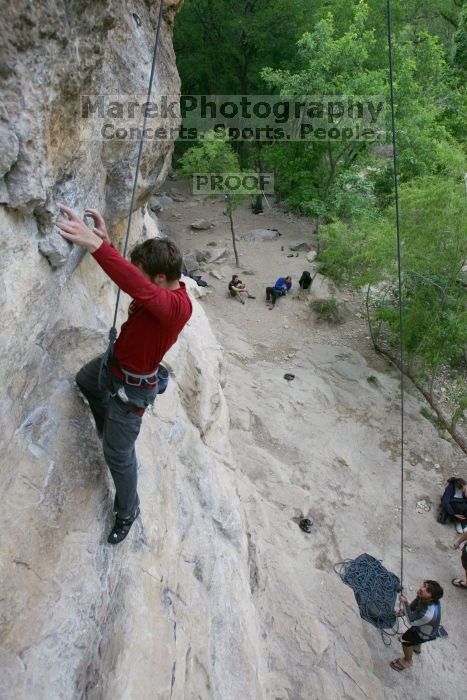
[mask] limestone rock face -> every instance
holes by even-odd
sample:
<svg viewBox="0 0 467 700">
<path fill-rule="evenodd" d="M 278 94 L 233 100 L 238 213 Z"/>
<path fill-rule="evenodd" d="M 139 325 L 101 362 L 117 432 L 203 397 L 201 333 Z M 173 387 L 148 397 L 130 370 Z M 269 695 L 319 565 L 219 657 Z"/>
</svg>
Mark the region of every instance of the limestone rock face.
<svg viewBox="0 0 467 700">
<path fill-rule="evenodd" d="M 136 0 L 130 7 L 113 0 L 96 4 L 87 0 L 25 2 L 4 2 L 1 42 L 2 62 L 0 97 L 2 106 L 0 126 L 0 202 L 17 211 L 29 214 L 35 219 L 38 236 L 54 236 L 53 224 L 60 201 L 82 212 L 85 206 L 101 209 L 112 227 L 127 215 L 139 140 L 117 137 L 115 122 L 102 138 L 107 112 L 93 122 L 86 110 L 87 98 L 95 105 L 100 94 L 106 107 L 112 99 L 125 106 L 132 94 L 138 103 L 144 103 L 147 92 L 159 4 Z M 178 95 L 180 86 L 172 46 L 172 22 L 182 0 L 165 0 L 164 5 L 164 21 L 161 33 L 153 95 Z M 173 147 L 172 139 L 146 142 L 143 152 L 136 205 L 142 204 L 166 177 Z M 57 252 L 58 244 L 53 241 L 41 244 L 41 251 L 54 265 L 63 264 L 64 250 Z M 175 117 L 170 125 L 175 127 L 178 123 Z"/>
<path fill-rule="evenodd" d="M 158 5 L 137 0 L 129 6 L 119 2 L 29 2 L 18 0 L 2 6 L 2 146 L 0 151 L 2 323 L 0 328 L 1 388 L 0 472 L 3 492 L 0 563 L 1 603 L 0 697 L 6 700 L 81 698 L 260 698 L 262 661 L 248 574 L 248 546 L 239 500 L 229 473 L 228 413 L 220 386 L 222 367 L 220 350 L 201 309 L 196 306 L 193 318 L 167 360 L 172 383 L 152 414 L 146 415 L 138 446 L 142 516 L 127 542 L 113 550 L 106 543 L 112 512 L 112 488 L 88 411 L 73 387 L 74 376 L 80 365 L 104 349 L 116 291 L 91 257 L 65 242 L 52 231 L 59 200 L 82 213 L 86 205 L 103 210 L 116 246 L 122 241 L 130 198 L 137 143 L 130 141 L 97 144 L 81 141 L 74 120 L 79 95 L 116 91 L 146 94 Z M 136 204 L 141 206 L 166 177 L 173 145 L 170 141 L 145 144 Z M 156 82 L 158 93 L 178 94 L 179 84 L 171 42 L 172 21 L 180 3 L 166 0 Z M 154 217 L 139 208 L 133 219 L 132 241 L 156 233 Z M 121 301 L 119 324 L 127 314 L 128 298 Z"/>
</svg>

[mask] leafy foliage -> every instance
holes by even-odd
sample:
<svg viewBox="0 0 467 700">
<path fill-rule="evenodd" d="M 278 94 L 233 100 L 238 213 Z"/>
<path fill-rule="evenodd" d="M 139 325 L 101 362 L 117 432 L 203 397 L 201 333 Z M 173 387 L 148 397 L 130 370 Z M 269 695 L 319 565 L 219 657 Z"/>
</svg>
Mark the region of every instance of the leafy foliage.
<svg viewBox="0 0 467 700">
<path fill-rule="evenodd" d="M 383 335 L 391 347 L 397 348 L 399 328 L 397 260 L 395 238 L 394 181 L 389 100 L 386 3 L 375 0 L 244 0 L 239 4 L 222 0 L 192 0 L 184 5 L 175 27 L 175 48 L 185 94 L 276 93 L 283 95 L 381 95 L 386 101 L 386 142 L 374 144 L 349 140 L 236 144 L 233 150 L 227 142 L 210 136 L 181 159 L 182 173 L 233 171 L 253 164 L 274 170 L 276 188 L 289 207 L 306 216 L 314 217 L 326 245 L 319 255 L 323 271 L 337 280 L 351 280 L 357 286 L 370 285 L 375 306 L 371 331 L 376 343 Z M 465 369 L 467 328 L 465 289 L 457 280 L 467 256 L 464 222 L 467 198 L 463 177 L 466 170 L 465 141 L 467 94 L 467 5 L 461 0 L 392 0 L 395 108 L 402 246 L 403 342 L 407 357 L 419 371 L 434 376 L 440 367 L 450 364 L 456 374 Z M 449 390 L 457 408 L 452 418 L 453 426 L 466 411 L 466 377 Z"/>
<path fill-rule="evenodd" d="M 465 210 L 464 183 L 446 179 L 442 181 L 433 176 L 416 180 L 400 188 L 401 222 L 404 346 L 408 354 L 422 357 L 425 365 L 433 368 L 463 355 L 467 336 L 467 318 L 464 288 L 456 281 L 467 255 L 467 242 L 463 221 Z M 324 272 L 337 279 L 349 279 L 358 287 L 369 284 L 378 287 L 377 319 L 382 320 L 395 335 L 399 332 L 397 261 L 395 238 L 395 211 L 391 206 L 376 219 L 367 217 L 350 225 L 339 222 L 323 227 L 322 235 L 325 245 L 319 257 Z"/>
</svg>

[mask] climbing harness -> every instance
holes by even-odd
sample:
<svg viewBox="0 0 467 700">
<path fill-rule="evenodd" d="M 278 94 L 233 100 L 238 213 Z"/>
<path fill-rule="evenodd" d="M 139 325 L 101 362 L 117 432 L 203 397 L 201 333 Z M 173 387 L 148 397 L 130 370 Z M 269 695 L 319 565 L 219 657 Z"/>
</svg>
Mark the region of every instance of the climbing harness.
<svg viewBox="0 0 467 700">
<path fill-rule="evenodd" d="M 101 362 L 98 379 L 98 385 L 100 390 L 108 386 L 111 369 L 111 364 L 114 346 L 117 336 L 116 324 L 120 297 L 120 289 L 118 288 L 114 314 L 112 326 L 109 331 L 108 340 L 108 345 Z M 126 256 L 131 225 L 136 196 L 138 177 L 144 142 L 144 136 L 148 115 L 148 110 L 144 110 L 144 115 L 140 138 L 135 172 L 132 191 L 130 208 L 127 225 L 122 256 Z M 152 87 L 155 70 L 157 54 L 163 10 L 164 0 L 160 0 L 160 4 L 153 55 L 146 101 L 146 105 L 151 102 Z"/>
<path fill-rule="evenodd" d="M 400 619 L 395 617 L 394 610 L 397 594 L 403 591 L 404 555 L 403 549 L 404 539 L 404 426 L 403 341 L 404 331 L 403 326 L 402 277 L 398 180 L 397 176 L 398 168 L 396 142 L 392 48 L 391 0 L 387 0 L 387 29 L 392 141 L 393 153 L 393 174 L 395 199 L 399 309 L 400 394 L 401 432 L 400 505 L 400 579 L 394 574 L 385 569 L 382 563 L 368 554 L 362 554 L 354 560 L 346 560 L 335 565 L 335 570 L 343 582 L 353 589 L 361 617 L 381 630 L 382 639 L 386 645 L 390 644 L 390 637 L 399 634 L 398 623 Z"/>
</svg>

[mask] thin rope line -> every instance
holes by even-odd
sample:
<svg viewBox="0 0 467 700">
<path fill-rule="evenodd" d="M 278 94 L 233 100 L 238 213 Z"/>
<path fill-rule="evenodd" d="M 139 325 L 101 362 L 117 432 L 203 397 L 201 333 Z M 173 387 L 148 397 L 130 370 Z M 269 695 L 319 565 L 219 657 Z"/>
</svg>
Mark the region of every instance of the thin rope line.
<svg viewBox="0 0 467 700">
<path fill-rule="evenodd" d="M 130 208 L 128 219 L 122 257 L 126 256 L 127 249 L 136 195 L 137 185 L 140 166 L 144 142 L 144 135 L 149 111 L 145 109 L 141 134 L 139 142 L 139 146 L 132 192 Z M 147 94 L 146 103 L 150 102 L 153 81 L 155 70 L 160 31 L 161 26 L 164 0 L 161 0 L 160 4 L 158 20 L 150 76 Z M 116 325 L 118 309 L 120 297 L 120 290 L 118 287 L 114 316 L 112 327 Z"/>
<path fill-rule="evenodd" d="M 400 531 L 400 568 L 401 572 L 400 576 L 401 586 L 403 586 L 403 578 L 404 556 L 403 552 L 404 536 L 404 411 L 403 336 L 402 272 L 401 257 L 400 224 L 399 208 L 398 185 L 398 179 L 397 175 L 398 169 L 396 142 L 393 74 L 392 51 L 392 42 L 391 35 L 392 31 L 391 8 L 390 0 L 387 0 L 387 18 L 388 52 L 390 87 L 391 113 L 392 138 L 393 154 L 393 172 L 395 195 L 397 246 L 398 280 L 399 298 L 399 324 L 400 358 L 400 381 L 401 403 L 401 481 L 400 498 L 401 502 Z"/>
</svg>

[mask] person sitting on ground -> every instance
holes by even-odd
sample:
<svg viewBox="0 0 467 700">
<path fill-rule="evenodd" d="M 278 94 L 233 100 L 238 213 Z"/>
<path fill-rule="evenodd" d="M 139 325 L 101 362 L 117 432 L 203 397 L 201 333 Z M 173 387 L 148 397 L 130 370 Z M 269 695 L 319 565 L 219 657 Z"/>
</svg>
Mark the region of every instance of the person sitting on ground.
<svg viewBox="0 0 467 700">
<path fill-rule="evenodd" d="M 457 477 L 452 477 L 447 480 L 447 485 L 441 498 L 440 513 L 438 517 L 438 522 L 444 523 L 448 520 L 454 521 L 456 525 L 456 531 L 460 534 L 467 529 L 467 484 L 464 479 Z"/>
<path fill-rule="evenodd" d="M 252 205 L 252 212 L 255 214 L 263 214 L 262 195 L 263 194 L 258 194 L 256 197 L 255 201 Z"/>
<path fill-rule="evenodd" d="M 275 283 L 274 287 L 266 287 L 266 302 L 269 303 L 268 309 L 269 307 L 270 311 L 275 305 L 277 298 L 281 296 L 285 296 L 290 290 L 292 286 L 292 280 L 291 276 L 287 276 L 283 277 L 279 277 Z"/>
<path fill-rule="evenodd" d="M 460 545 L 463 544 L 461 556 L 461 563 L 463 567 L 464 571 L 464 579 L 456 578 L 452 579 L 452 583 L 455 587 L 467 589 L 467 532 L 464 532 L 463 534 L 456 538 L 452 545 L 452 549 L 459 549 Z"/>
<path fill-rule="evenodd" d="M 229 294 L 233 297 L 237 297 L 243 305 L 245 303 L 242 297 L 243 294 L 246 294 L 248 298 L 255 299 L 255 296 L 251 295 L 248 290 L 246 286 L 238 277 L 235 273 L 228 285 Z"/>
<path fill-rule="evenodd" d="M 441 619 L 441 607 L 439 601 L 443 595 L 443 590 L 438 582 L 431 580 L 426 580 L 418 590 L 416 598 L 409 604 L 407 598 L 401 594 L 400 601 L 402 608 L 395 613 L 397 617 L 406 616 L 412 626 L 401 636 L 403 658 L 397 658 L 391 661 L 390 665 L 394 670 L 401 671 L 412 666 L 413 653 L 421 654 L 421 644 L 436 639 L 439 635 L 439 631 Z"/>
</svg>

